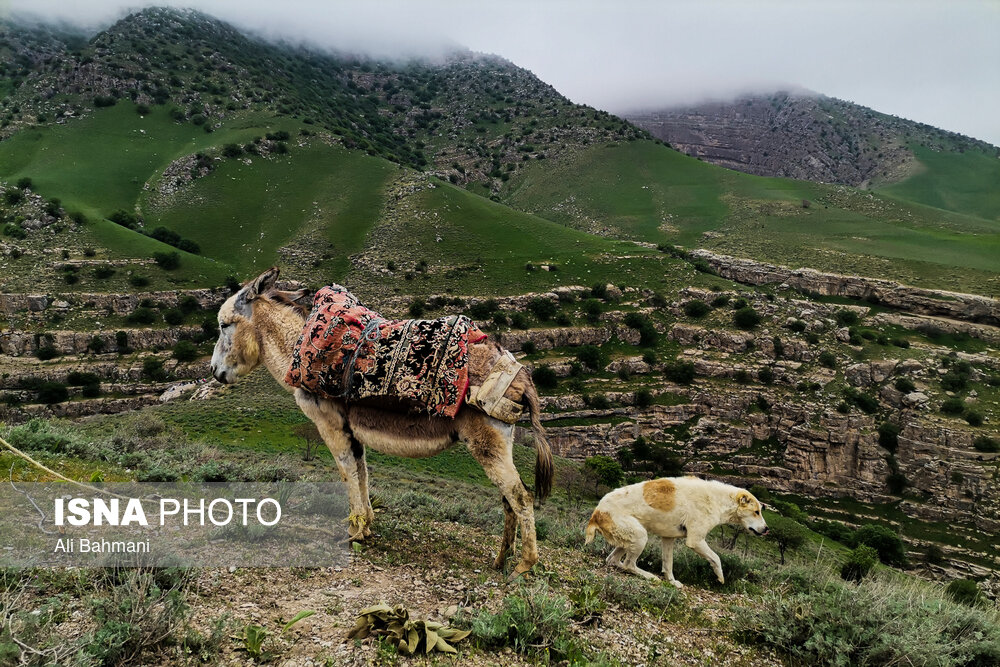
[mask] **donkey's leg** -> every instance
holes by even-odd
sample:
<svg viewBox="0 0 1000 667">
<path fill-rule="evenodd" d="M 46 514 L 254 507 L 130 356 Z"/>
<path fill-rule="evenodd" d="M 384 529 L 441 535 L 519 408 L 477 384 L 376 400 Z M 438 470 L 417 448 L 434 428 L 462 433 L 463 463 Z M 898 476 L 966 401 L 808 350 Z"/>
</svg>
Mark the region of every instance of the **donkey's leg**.
<svg viewBox="0 0 1000 667">
<path fill-rule="evenodd" d="M 506 497 L 502 496 L 502 500 L 505 513 L 505 517 L 503 537 L 500 551 L 494 563 L 495 569 L 502 569 L 509 550 L 513 544 L 516 536 L 518 518 Z"/>
<path fill-rule="evenodd" d="M 466 442 L 472 454 L 483 467 L 487 475 L 499 488 L 515 514 L 520 525 L 522 544 L 522 558 L 510 575 L 512 579 L 529 570 L 538 560 L 532 496 L 523 483 L 513 463 L 513 426 L 477 413 L 468 412 L 459 427 L 460 435 Z"/>
<path fill-rule="evenodd" d="M 342 480 L 347 486 L 350 514 L 348 518 L 349 526 L 349 535 L 352 540 L 362 540 L 366 533 L 368 499 L 362 499 L 357 461 L 351 447 L 351 438 L 346 428 L 343 409 L 330 401 L 319 399 L 297 389 L 295 393 L 296 402 L 302 410 L 314 423 L 337 464 Z"/>
<path fill-rule="evenodd" d="M 359 491 L 365 512 L 366 522 L 364 533 L 367 536 L 371 534 L 369 527 L 374 521 L 375 517 L 371 504 L 368 482 L 368 472 L 366 460 L 366 451 L 364 445 L 357 440 L 352 434 L 350 438 L 351 451 L 356 465 L 359 485 Z"/>
</svg>

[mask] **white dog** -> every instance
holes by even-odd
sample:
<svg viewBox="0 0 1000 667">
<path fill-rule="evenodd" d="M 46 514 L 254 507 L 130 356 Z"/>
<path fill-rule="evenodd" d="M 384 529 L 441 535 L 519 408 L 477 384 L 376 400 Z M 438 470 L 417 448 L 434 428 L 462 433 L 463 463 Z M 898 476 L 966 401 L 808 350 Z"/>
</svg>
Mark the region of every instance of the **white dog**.
<svg viewBox="0 0 1000 667">
<path fill-rule="evenodd" d="M 728 484 L 691 477 L 657 479 L 616 489 L 603 497 L 594 511 L 586 528 L 586 543 L 590 543 L 598 531 L 614 549 L 607 559 L 607 564 L 650 579 L 657 579 L 656 575 L 638 568 L 636 562 L 646 545 L 649 533 L 660 536 L 662 549 L 662 571 L 667 580 L 679 589 L 683 585 L 673 577 L 673 549 L 676 540 L 685 538 L 687 546 L 710 562 L 720 583 L 725 583 L 719 557 L 707 544 L 706 535 L 719 524 L 737 524 L 758 535 L 765 535 L 769 531 L 762 515 L 762 504 L 748 491 Z"/>
</svg>

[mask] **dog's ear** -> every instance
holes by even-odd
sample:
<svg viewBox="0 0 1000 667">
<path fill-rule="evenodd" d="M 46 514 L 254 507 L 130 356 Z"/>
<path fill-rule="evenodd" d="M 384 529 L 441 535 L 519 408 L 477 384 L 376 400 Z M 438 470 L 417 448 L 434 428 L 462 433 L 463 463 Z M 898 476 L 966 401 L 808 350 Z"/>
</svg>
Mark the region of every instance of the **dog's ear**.
<svg viewBox="0 0 1000 667">
<path fill-rule="evenodd" d="M 749 493 L 745 492 L 739 493 L 738 498 L 738 502 L 741 507 L 746 506 L 752 503 L 752 498 Z"/>
</svg>

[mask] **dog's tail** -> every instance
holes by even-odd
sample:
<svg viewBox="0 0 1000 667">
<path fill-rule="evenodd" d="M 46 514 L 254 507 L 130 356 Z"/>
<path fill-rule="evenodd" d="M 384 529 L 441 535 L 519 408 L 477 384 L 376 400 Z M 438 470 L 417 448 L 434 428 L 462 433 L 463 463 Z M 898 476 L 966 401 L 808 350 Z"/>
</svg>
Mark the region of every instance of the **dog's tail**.
<svg viewBox="0 0 1000 667">
<path fill-rule="evenodd" d="M 541 408 L 537 392 L 529 373 L 527 387 L 522 397 L 530 412 L 530 418 L 535 439 L 536 454 L 535 477 L 534 487 L 537 500 L 541 502 L 551 493 L 554 475 L 554 468 L 551 450 L 540 418 Z"/>
<path fill-rule="evenodd" d="M 598 513 L 601 510 L 595 509 L 586 527 L 585 536 L 585 544 L 590 544 L 593 540 L 597 532 L 600 532 L 604 537 L 604 533 L 599 524 Z"/>
</svg>

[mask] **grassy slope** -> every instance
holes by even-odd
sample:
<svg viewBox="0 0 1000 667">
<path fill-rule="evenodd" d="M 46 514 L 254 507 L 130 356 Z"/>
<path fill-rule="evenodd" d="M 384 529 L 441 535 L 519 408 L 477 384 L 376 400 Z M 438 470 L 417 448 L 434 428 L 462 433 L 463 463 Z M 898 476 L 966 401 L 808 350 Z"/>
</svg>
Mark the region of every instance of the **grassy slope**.
<svg viewBox="0 0 1000 667">
<path fill-rule="evenodd" d="M 249 165 L 237 160 L 227 160 L 208 176 L 196 181 L 180 202 L 157 215 L 157 222 L 199 243 L 204 255 L 232 266 L 238 275 L 248 275 L 277 261 L 277 249 L 308 228 L 316 227 L 331 246 L 332 261 L 327 272 L 332 278 L 341 279 L 349 266 L 349 255 L 361 249 L 368 231 L 378 216 L 385 180 L 396 167 L 385 160 L 316 142 L 303 148 L 292 148 L 290 154 L 267 159 L 254 156 Z"/>
<path fill-rule="evenodd" d="M 620 233 L 643 240 L 713 248 L 725 252 L 794 265 L 894 278 L 910 282 L 977 291 L 995 289 L 996 274 L 1000 269 L 1000 228 L 986 220 L 890 199 L 852 189 L 777 178 L 763 178 L 721 169 L 649 142 L 634 142 L 618 146 L 596 146 L 559 162 L 536 162 L 521 170 L 504 196 L 511 205 L 566 224 L 578 224 L 581 219 L 615 228 Z M 721 236 L 703 237 L 705 231 L 716 232 Z M 809 209 L 802 206 L 803 199 L 811 202 Z"/>
<path fill-rule="evenodd" d="M 692 279 L 690 267 L 657 251 L 628 242 L 602 238 L 532 215 L 523 213 L 453 186 L 432 179 L 415 193 L 405 198 L 369 243 L 368 253 L 375 253 L 379 267 L 392 262 L 396 269 L 391 278 L 360 268 L 351 272 L 348 284 L 364 297 L 381 293 L 388 284 L 396 285 L 395 291 L 411 294 L 450 293 L 475 296 L 513 294 L 552 289 L 560 285 L 613 282 L 661 289 Z M 526 270 L 526 265 L 556 264 L 558 271 Z M 414 270 L 421 260 L 428 262 L 426 273 Z M 413 273 L 412 280 L 399 280 L 407 272 Z"/>
<path fill-rule="evenodd" d="M 963 153 L 941 152 L 918 146 L 910 147 L 924 168 L 902 182 L 883 187 L 878 190 L 894 198 L 917 202 L 941 209 L 972 214 L 988 220 L 1000 221 L 1000 160 L 977 151 L 967 151 Z"/>
</svg>

